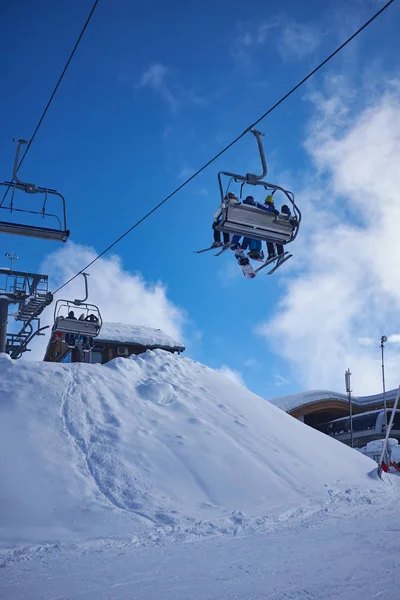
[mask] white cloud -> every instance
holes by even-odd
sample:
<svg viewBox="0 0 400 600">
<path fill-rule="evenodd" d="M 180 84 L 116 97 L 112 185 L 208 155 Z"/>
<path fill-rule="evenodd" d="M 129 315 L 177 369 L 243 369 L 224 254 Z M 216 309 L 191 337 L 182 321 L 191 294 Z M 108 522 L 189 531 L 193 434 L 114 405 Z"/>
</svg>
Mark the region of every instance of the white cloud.
<svg viewBox="0 0 400 600">
<path fill-rule="evenodd" d="M 244 387 L 247 387 L 243 377 L 242 373 L 236 370 L 232 369 L 226 365 L 222 365 L 220 369 L 216 369 L 217 371 L 223 375 L 228 379 Z"/>
<path fill-rule="evenodd" d="M 178 99 L 167 84 L 167 77 L 170 72 L 168 68 L 161 64 L 157 63 L 149 67 L 149 69 L 143 73 L 139 82 L 135 88 L 150 88 L 161 96 L 167 103 L 173 112 L 177 110 L 179 102 Z"/>
<path fill-rule="evenodd" d="M 331 97 L 318 104 L 306 146 L 318 171 L 311 181 L 317 187 L 311 187 L 298 195 L 304 199 L 303 208 L 304 225 L 296 245 L 292 267 L 299 271 L 285 282 L 285 294 L 275 315 L 261 324 L 258 330 L 293 367 L 300 382 L 307 388 L 344 388 L 344 371 L 351 366 L 355 394 L 372 393 L 381 391 L 380 351 L 379 345 L 382 332 L 389 336 L 400 329 L 400 238 L 399 234 L 400 206 L 398 195 L 400 184 L 400 97 L 389 91 L 379 99 L 367 97 L 364 109 L 355 114 L 351 102 L 352 94 Z M 400 353 L 393 344 L 386 352 L 387 386 L 398 386 Z"/>
<path fill-rule="evenodd" d="M 285 25 L 279 37 L 279 42 L 277 46 L 278 51 L 285 60 L 293 59 L 300 60 L 304 59 L 306 56 L 314 52 L 319 45 L 321 40 L 321 34 L 314 26 L 293 21 L 291 21 Z"/>
<path fill-rule="evenodd" d="M 244 366 L 254 369 L 259 368 L 261 367 L 261 363 L 258 359 L 254 358 L 249 358 L 244 361 Z"/>
<path fill-rule="evenodd" d="M 288 385 L 291 383 L 288 380 L 279 374 L 275 374 L 274 377 L 274 385 L 277 386 Z"/>
<path fill-rule="evenodd" d="M 192 176 L 194 174 L 195 170 L 191 167 L 187 166 L 183 166 L 179 172 L 178 175 L 178 179 L 181 180 L 185 180 Z"/>
<path fill-rule="evenodd" d="M 377 343 L 378 342 L 370 337 L 359 337 L 358 340 L 358 344 L 359 342 L 360 346 L 365 346 L 370 347 Z"/>
<path fill-rule="evenodd" d="M 204 105 L 206 101 L 192 90 L 183 86 L 176 81 L 173 76 L 173 70 L 160 63 L 155 63 L 148 68 L 142 75 L 139 82 L 135 85 L 135 89 L 147 88 L 152 90 L 162 98 L 169 106 L 172 112 L 175 112 L 184 105 Z M 170 130 L 166 128 L 163 134 L 164 140 L 168 137 Z"/>
<path fill-rule="evenodd" d="M 88 302 L 95 304 L 99 307 L 104 321 L 143 325 L 159 328 L 176 339 L 183 341 L 182 329 L 186 319 L 185 312 L 169 300 L 164 285 L 160 282 L 153 283 L 147 282 L 139 273 L 133 274 L 123 269 L 119 256 L 112 255 L 99 259 L 89 270 L 89 295 Z M 96 256 L 96 252 L 91 248 L 69 242 L 65 247 L 50 254 L 41 266 L 41 271 L 49 275 L 49 289 L 55 289 L 71 277 Z M 84 297 L 84 278 L 80 276 L 58 293 L 56 298 L 74 299 Z M 42 360 L 49 335 L 45 338 L 37 338 L 32 344 L 32 351 L 25 357 L 35 360 Z M 41 316 L 41 325 L 51 325 L 53 321 L 54 302 Z"/>
<path fill-rule="evenodd" d="M 238 22 L 237 27 L 238 33 L 231 49 L 231 52 L 234 57 L 245 63 L 249 62 L 249 52 L 252 47 L 262 46 L 269 43 L 277 51 L 283 60 L 301 60 L 313 52 L 320 44 L 322 34 L 313 24 L 304 24 L 281 15 L 272 18 L 261 23 L 249 22 Z"/>
<path fill-rule="evenodd" d="M 256 32 L 255 39 L 255 43 L 259 44 L 263 44 L 267 41 L 271 31 L 280 27 L 280 20 L 277 18 L 275 18 L 261 24 L 258 28 Z"/>
</svg>

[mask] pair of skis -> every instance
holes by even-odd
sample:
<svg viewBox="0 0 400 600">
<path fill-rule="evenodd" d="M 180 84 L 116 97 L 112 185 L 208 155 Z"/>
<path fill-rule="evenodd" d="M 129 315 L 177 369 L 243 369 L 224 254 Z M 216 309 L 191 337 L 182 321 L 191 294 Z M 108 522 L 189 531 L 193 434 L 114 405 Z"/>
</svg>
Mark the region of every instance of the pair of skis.
<svg viewBox="0 0 400 600">
<path fill-rule="evenodd" d="M 242 270 L 245 277 L 250 279 L 256 277 L 257 273 L 258 273 L 267 266 L 273 264 L 276 260 L 276 263 L 270 271 L 268 271 L 268 275 L 272 275 L 278 268 L 292 256 L 288 251 L 278 257 L 274 256 L 265 261 L 260 267 L 254 269 L 250 262 L 249 258 L 245 256 L 244 252 L 241 248 L 237 250 L 234 250 L 234 254 L 237 261 Z"/>
<path fill-rule="evenodd" d="M 292 256 L 288 251 L 279 256 L 274 256 L 266 260 L 261 266 L 256 269 L 254 269 L 250 262 L 249 258 L 245 256 L 244 251 L 239 247 L 233 251 L 236 259 L 245 277 L 250 279 L 255 277 L 257 273 L 269 265 L 270 265 L 276 261 L 276 263 L 272 269 L 268 272 L 268 276 L 272 274 L 285 262 Z M 219 256 L 227 250 L 230 249 L 230 244 L 225 244 L 221 246 L 215 246 L 213 245 L 207 248 L 194 252 L 198 254 L 220 248 L 220 250 L 214 256 Z"/>
<path fill-rule="evenodd" d="M 274 267 L 268 272 L 268 276 L 274 273 L 283 263 L 290 259 L 293 255 L 286 251 L 283 254 L 276 256 L 271 257 L 255 270 L 256 274 L 267 266 L 275 262 L 276 260 L 276 263 Z"/>
<path fill-rule="evenodd" d="M 202 249 L 194 252 L 197 254 L 200 254 L 208 251 L 215 250 L 219 250 L 221 247 L 222 249 L 214 256 L 219 256 L 223 252 L 228 249 L 230 248 L 230 244 L 224 245 L 221 244 L 220 246 L 215 246 L 213 245 L 204 249 Z"/>
</svg>

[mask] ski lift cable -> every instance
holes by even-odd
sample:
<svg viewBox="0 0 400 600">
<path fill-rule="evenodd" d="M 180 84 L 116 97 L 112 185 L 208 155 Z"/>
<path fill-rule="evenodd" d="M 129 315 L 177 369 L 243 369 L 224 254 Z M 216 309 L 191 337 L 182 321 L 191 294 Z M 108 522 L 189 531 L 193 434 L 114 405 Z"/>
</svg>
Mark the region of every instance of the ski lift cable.
<svg viewBox="0 0 400 600">
<path fill-rule="evenodd" d="M 382 7 L 344 42 L 338 47 L 315 68 L 272 106 L 250 125 L 240 134 L 180 185 L 172 192 L 156 205 L 133 225 L 122 234 L 91 261 L 77 273 L 56 289 L 53 294 L 58 292 L 90 267 L 110 250 L 114 247 L 162 206 L 206 169 L 233 146 L 243 137 L 259 123 L 270 114 L 305 83 L 353 40 L 387 9 L 396 0 L 390 0 Z"/>
<path fill-rule="evenodd" d="M 93 5 L 84 25 L 74 46 L 67 61 L 61 74 L 40 118 L 31 138 L 28 143 L 24 153 L 17 167 L 16 172 L 19 170 L 37 134 L 48 111 L 58 89 L 66 73 L 74 55 L 90 22 L 99 0 L 95 0 Z M 7 196 L 14 179 L 13 179 L 6 190 L 0 203 L 0 207 L 2 206 Z"/>
</svg>

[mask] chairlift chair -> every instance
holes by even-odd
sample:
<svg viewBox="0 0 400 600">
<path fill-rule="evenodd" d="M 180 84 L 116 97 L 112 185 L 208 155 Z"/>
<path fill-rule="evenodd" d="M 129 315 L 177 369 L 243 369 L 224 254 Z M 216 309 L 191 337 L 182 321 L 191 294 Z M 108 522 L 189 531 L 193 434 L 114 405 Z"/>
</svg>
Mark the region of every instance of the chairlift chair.
<svg viewBox="0 0 400 600">
<path fill-rule="evenodd" d="M 70 301 L 61 299 L 56 302 L 54 317 L 53 332 L 67 333 L 86 336 L 94 338 L 98 336 L 101 330 L 102 324 L 102 320 L 99 308 L 95 305 L 87 303 L 81 304 L 76 304 L 76 301 Z M 79 312 L 85 316 L 81 319 L 75 314 Z M 72 311 L 76 318 L 69 318 L 68 316 Z M 90 316 L 97 320 L 90 321 Z"/>
<path fill-rule="evenodd" d="M 88 293 L 87 274 L 82 272 L 85 282 L 85 297 L 83 300 L 75 299 L 74 301 L 61 299 L 57 300 L 54 311 L 54 324 L 52 330 L 57 338 L 63 337 L 66 341 L 71 334 L 74 339 L 79 339 L 79 335 L 93 339 L 98 336 L 101 330 L 102 324 L 102 319 L 100 311 L 96 305 L 87 303 Z M 68 317 L 72 311 L 75 318 Z M 76 347 L 75 343 L 69 347 Z"/>
<path fill-rule="evenodd" d="M 0 233 L 18 235 L 42 239 L 57 241 L 66 242 L 70 234 L 66 224 L 66 203 L 64 197 L 54 189 L 39 187 L 32 183 L 25 183 L 19 179 L 17 172 L 18 172 L 20 150 L 22 145 L 27 143 L 27 140 L 13 139 L 18 143 L 13 170 L 13 181 L 0 182 L 0 186 L 3 186 L 11 190 L 11 196 L 6 206 L 5 204 L 6 196 L 8 189 L 0 202 L 0 209 L 7 210 L 10 214 L 17 213 L 39 215 L 46 220 L 46 224 L 56 221 L 58 225 L 57 227 L 46 227 L 28 224 L 16 223 L 6 220 L 0 220 Z M 16 191 L 22 191 L 28 194 L 44 194 L 44 198 L 41 209 L 42 210 L 24 209 L 16 205 Z M 61 200 L 61 209 L 56 213 L 47 211 L 47 203 L 49 199 L 56 196 Z"/>
<path fill-rule="evenodd" d="M 301 220 L 301 214 L 295 202 L 293 193 L 277 185 L 266 182 L 264 178 L 267 174 L 267 166 L 261 138 L 264 134 L 252 128 L 251 132 L 256 137 L 263 171 L 260 175 L 248 173 L 244 176 L 224 171 L 218 173 L 218 177 L 221 200 L 221 217 L 214 227 L 218 231 L 243 236 L 262 241 L 276 243 L 284 245 L 294 241 L 298 233 Z M 292 208 L 293 216 L 281 214 L 277 215 L 250 205 L 230 201 L 227 197 L 228 190 L 232 182 L 240 183 L 240 198 L 242 198 L 244 185 L 261 186 L 272 195 L 276 192 L 282 192 L 286 200 Z M 222 177 L 229 177 L 228 187 L 224 189 Z"/>
</svg>

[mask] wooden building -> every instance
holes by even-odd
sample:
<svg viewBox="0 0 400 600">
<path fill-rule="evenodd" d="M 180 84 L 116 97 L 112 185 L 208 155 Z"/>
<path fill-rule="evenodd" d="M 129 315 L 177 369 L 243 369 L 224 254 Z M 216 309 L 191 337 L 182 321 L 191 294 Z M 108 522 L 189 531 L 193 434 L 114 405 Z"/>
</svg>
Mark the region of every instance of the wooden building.
<svg viewBox="0 0 400 600">
<path fill-rule="evenodd" d="M 52 331 L 43 361 L 50 362 L 80 362 L 104 364 L 117 357 L 128 357 L 133 354 L 137 355 L 143 353 L 147 350 L 161 349 L 173 353 L 181 353 L 186 349 L 182 344 L 158 329 L 142 326 L 105 322 L 98 337 L 94 338 L 94 346 L 90 352 L 83 352 L 78 348 L 70 349 L 64 341 L 56 338 Z"/>
</svg>

